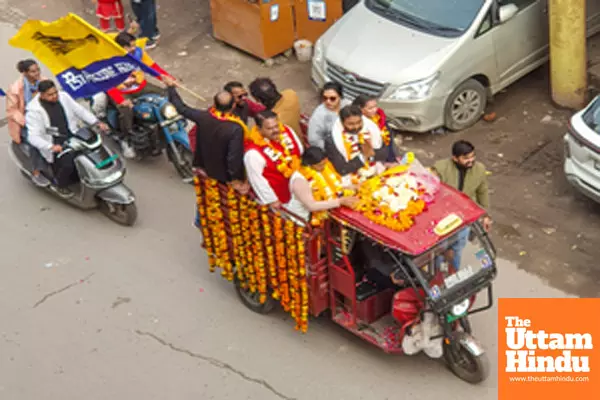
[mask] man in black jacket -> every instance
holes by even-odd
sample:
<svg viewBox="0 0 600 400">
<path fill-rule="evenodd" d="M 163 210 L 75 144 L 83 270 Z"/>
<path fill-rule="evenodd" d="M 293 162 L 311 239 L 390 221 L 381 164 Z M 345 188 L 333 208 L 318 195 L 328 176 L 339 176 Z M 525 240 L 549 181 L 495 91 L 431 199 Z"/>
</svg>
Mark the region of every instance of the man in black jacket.
<svg viewBox="0 0 600 400">
<path fill-rule="evenodd" d="M 238 192 L 246 194 L 250 188 L 246 181 L 243 161 L 244 151 L 243 141 L 245 136 L 241 125 L 224 117 L 217 117 L 217 115 L 225 116 L 233 111 L 234 105 L 233 95 L 225 91 L 217 93 L 214 97 L 214 104 L 211 110 L 203 110 L 192 108 L 185 104 L 175 89 L 175 82 L 165 77 L 164 81 L 168 88 L 168 99 L 182 116 L 194 122 L 197 126 L 195 155 L 194 160 L 194 167 L 203 169 L 208 176 L 224 184 L 231 184 Z"/>
</svg>

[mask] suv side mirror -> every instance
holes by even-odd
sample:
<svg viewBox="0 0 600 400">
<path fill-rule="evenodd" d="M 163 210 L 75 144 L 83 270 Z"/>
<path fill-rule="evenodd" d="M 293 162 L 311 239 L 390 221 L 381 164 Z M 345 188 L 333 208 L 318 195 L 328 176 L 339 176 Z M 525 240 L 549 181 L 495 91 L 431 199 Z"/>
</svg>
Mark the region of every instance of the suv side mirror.
<svg viewBox="0 0 600 400">
<path fill-rule="evenodd" d="M 500 7 L 498 13 L 499 11 L 499 21 L 500 23 L 504 23 L 511 19 L 512 18 L 517 14 L 519 10 L 517 6 L 516 5 L 511 3 L 512 4 L 507 4 Z"/>
</svg>

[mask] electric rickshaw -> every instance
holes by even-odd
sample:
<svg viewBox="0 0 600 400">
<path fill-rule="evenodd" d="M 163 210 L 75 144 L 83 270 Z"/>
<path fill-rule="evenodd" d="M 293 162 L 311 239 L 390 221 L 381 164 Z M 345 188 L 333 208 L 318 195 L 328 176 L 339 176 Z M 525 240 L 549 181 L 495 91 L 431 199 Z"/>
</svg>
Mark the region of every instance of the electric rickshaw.
<svg viewBox="0 0 600 400">
<path fill-rule="evenodd" d="M 326 315 L 336 323 L 386 352 L 397 354 L 415 354 L 422 351 L 432 358 L 443 359 L 454 374 L 467 382 L 476 383 L 486 380 L 489 370 L 488 361 L 483 347 L 473 336 L 470 316 L 493 307 L 492 283 L 496 275 L 496 250 L 480 222 L 486 212 L 460 192 L 442 183 L 425 211 L 415 217 L 412 228 L 400 232 L 373 222 L 358 211 L 342 207 L 330 211 L 322 224 L 315 227 L 283 209 L 274 210 L 258 204 L 251 196 L 243 196 L 229 188 L 210 179 L 201 171 L 197 171 L 195 183 L 204 249 L 208 251 L 210 270 L 220 269 L 222 276 L 233 282 L 240 299 L 250 310 L 265 314 L 280 305 L 296 319 L 296 329 L 306 332 L 309 318 Z M 369 272 L 378 268 L 377 263 L 385 263 L 393 272 L 394 284 L 380 284 L 369 277 Z M 466 235 L 468 243 L 462 253 L 462 265 L 456 270 L 448 261 L 448 255 L 456 242 Z M 364 255 L 365 246 L 381 256 Z"/>
</svg>

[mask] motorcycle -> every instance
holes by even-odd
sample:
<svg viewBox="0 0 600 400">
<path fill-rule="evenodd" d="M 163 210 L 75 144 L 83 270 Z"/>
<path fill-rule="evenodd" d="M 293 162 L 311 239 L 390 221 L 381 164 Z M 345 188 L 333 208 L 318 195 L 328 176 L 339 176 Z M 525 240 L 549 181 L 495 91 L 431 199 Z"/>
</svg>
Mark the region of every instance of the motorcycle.
<svg viewBox="0 0 600 400">
<path fill-rule="evenodd" d="M 59 158 L 71 152 L 75 153 L 74 163 L 79 177 L 79 182 L 71 186 L 72 195 L 68 196 L 63 195 L 53 183 L 53 174 L 48 167 L 43 172 L 51 183 L 43 188 L 72 205 L 84 210 L 98 209 L 114 222 L 127 226 L 132 226 L 137 218 L 137 208 L 135 202 L 135 195 L 123 182 L 126 169 L 124 164 L 116 153 L 111 152 L 104 144 L 100 135 L 89 128 L 81 128 L 63 144 L 63 150 L 54 157 Z M 27 179 L 32 180 L 33 167 L 31 157 L 34 148 L 26 143 L 17 144 L 13 141 L 9 147 L 9 155 Z M 57 134 L 54 129 L 50 134 Z"/>
<path fill-rule="evenodd" d="M 163 96 L 156 94 L 145 94 L 133 100 L 134 124 L 130 143 L 139 159 L 160 156 L 166 149 L 167 157 L 185 183 L 193 183 L 193 155 L 186 130 L 187 122 L 177 111 L 173 105 Z M 106 116 L 100 116 L 117 134 L 113 138 L 119 142 L 123 136 L 119 132 L 119 112 L 114 105 L 108 104 L 106 108 Z"/>
</svg>

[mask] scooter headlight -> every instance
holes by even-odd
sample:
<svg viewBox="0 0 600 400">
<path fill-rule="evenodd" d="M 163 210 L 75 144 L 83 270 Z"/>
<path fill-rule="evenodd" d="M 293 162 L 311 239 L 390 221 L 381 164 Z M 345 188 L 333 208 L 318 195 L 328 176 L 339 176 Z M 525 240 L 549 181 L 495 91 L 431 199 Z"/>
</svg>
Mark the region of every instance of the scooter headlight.
<svg viewBox="0 0 600 400">
<path fill-rule="evenodd" d="M 459 317 L 466 313 L 467 312 L 470 305 L 470 303 L 469 299 L 465 299 L 464 301 L 460 303 L 455 305 L 451 308 L 451 312 L 455 317 Z"/>
<path fill-rule="evenodd" d="M 173 119 L 177 117 L 179 115 L 175 107 L 171 104 L 167 104 L 163 107 L 161 112 L 166 119 Z"/>
</svg>

